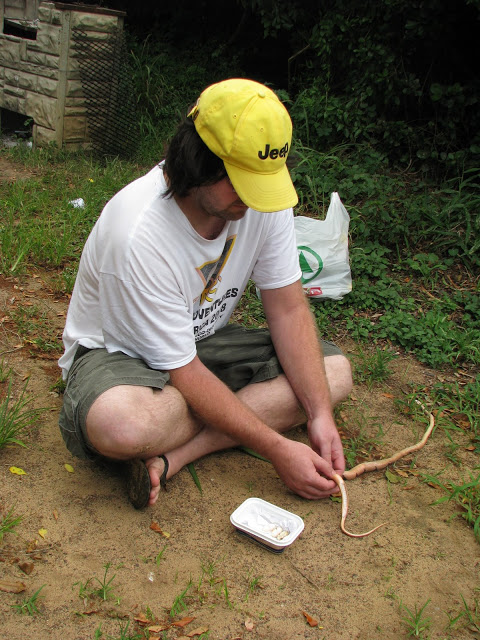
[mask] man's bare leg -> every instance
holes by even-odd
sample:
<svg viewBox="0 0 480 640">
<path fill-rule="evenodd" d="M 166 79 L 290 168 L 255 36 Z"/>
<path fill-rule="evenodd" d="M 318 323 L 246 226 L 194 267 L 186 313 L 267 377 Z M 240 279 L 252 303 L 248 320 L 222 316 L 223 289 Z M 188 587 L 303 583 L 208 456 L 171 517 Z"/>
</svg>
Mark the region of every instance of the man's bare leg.
<svg viewBox="0 0 480 640">
<path fill-rule="evenodd" d="M 209 427 L 202 427 L 191 415 L 181 395 L 173 388 L 168 386 L 161 392 L 145 387 L 119 386 L 104 393 L 93 405 L 87 417 L 87 431 L 91 442 L 96 449 L 105 456 L 122 460 L 139 457 L 144 459 L 149 471 L 152 486 L 149 504 L 155 504 L 160 488 L 160 478 L 164 471 L 164 461 L 157 455 L 166 454 L 169 462 L 167 478 L 171 477 L 187 464 L 212 452 L 238 446 L 229 436 Z M 248 385 L 237 393 L 238 397 L 254 411 L 264 422 L 277 431 L 284 432 L 305 422 L 305 416 L 286 378 L 282 375 L 270 381 Z M 352 385 L 349 363 L 343 356 L 331 356 L 325 359 L 325 367 L 334 405 L 347 397 Z M 126 419 L 122 420 L 122 411 Z"/>
<path fill-rule="evenodd" d="M 250 385 L 237 392 L 237 396 L 246 404 L 267 424 L 273 429 L 279 432 L 284 432 L 305 422 L 305 415 L 298 403 L 284 375 L 275 379 Z M 167 480 L 189 463 L 214 452 L 234 447 L 239 444 L 226 434 L 207 426 L 199 430 L 194 437 L 175 449 L 165 452 L 169 465 Z M 150 505 L 154 504 L 158 497 L 160 489 L 160 478 L 164 470 L 164 461 L 156 456 L 145 461 L 150 474 L 151 484 Z"/>
<path fill-rule="evenodd" d="M 270 381 L 249 385 L 237 393 L 238 397 L 246 404 L 269 426 L 279 432 L 284 432 L 305 423 L 305 414 L 299 405 L 288 382 L 283 375 Z M 228 436 L 210 428 L 204 428 L 188 442 L 174 450 L 168 452 L 169 469 L 167 475 L 167 479 L 171 477 L 186 465 L 212 452 L 234 447 L 239 445 Z M 351 370 L 348 361 L 342 356 L 331 356 L 325 359 L 326 372 L 330 387 L 333 406 L 346 399 L 350 393 L 352 388 Z M 164 461 L 156 456 L 145 461 L 149 470 L 152 488 L 149 502 L 150 506 L 156 502 L 160 488 L 160 478 L 164 470 Z"/>
</svg>

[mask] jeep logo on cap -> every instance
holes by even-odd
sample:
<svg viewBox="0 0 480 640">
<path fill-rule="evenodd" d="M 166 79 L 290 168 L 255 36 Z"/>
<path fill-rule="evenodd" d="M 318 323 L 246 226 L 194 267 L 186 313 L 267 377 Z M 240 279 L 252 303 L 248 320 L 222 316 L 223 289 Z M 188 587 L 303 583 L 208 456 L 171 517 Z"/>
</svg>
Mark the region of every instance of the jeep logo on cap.
<svg viewBox="0 0 480 640">
<path fill-rule="evenodd" d="M 258 153 L 258 157 L 262 160 L 264 160 L 268 158 L 275 159 L 278 157 L 282 158 L 287 157 L 289 146 L 287 141 L 284 146 L 280 149 L 275 149 L 277 148 L 271 149 L 270 144 L 266 144 L 265 149 L 262 153 L 261 149 Z"/>
</svg>

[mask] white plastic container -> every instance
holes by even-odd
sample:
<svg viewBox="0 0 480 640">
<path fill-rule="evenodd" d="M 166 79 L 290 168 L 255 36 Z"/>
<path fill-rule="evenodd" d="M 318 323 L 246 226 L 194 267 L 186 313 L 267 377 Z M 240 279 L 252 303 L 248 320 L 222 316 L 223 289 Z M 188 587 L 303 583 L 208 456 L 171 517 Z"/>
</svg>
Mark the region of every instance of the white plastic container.
<svg viewBox="0 0 480 640">
<path fill-rule="evenodd" d="M 268 549 L 276 553 L 281 553 L 296 540 L 304 528 L 304 521 L 297 515 L 259 498 L 248 498 L 230 515 L 230 521 L 238 532 L 249 537 Z"/>
</svg>

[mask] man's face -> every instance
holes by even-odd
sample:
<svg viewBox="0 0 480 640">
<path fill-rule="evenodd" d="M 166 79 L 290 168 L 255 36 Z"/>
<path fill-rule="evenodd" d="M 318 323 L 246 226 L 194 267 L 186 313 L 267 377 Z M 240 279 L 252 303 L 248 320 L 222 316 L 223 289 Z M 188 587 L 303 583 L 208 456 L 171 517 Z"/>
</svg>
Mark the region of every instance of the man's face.
<svg viewBox="0 0 480 640">
<path fill-rule="evenodd" d="M 200 187 L 193 191 L 191 195 L 196 205 L 207 216 L 219 218 L 223 220 L 234 221 L 243 218 L 248 208 L 239 198 L 234 189 L 228 177 L 227 177 L 212 185 Z"/>
</svg>

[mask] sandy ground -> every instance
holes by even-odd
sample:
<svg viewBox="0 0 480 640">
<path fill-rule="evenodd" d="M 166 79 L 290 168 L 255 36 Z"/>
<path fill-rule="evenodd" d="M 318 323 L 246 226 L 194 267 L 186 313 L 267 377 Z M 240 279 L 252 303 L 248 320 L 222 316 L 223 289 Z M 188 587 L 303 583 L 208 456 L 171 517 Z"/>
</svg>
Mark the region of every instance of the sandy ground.
<svg viewBox="0 0 480 640">
<path fill-rule="evenodd" d="M 406 638 L 409 630 L 402 618 L 408 615 L 402 604 L 413 613 L 429 601 L 423 616 L 430 619 L 428 631 L 417 637 L 468 639 L 479 637 L 464 615 L 450 631 L 447 623 L 464 609 L 463 599 L 471 609 L 479 590 L 479 548 L 472 531 L 452 503 L 431 506 L 444 493 L 422 481 L 422 474 L 442 473 L 442 479 L 458 480 L 479 462 L 467 448 L 467 436 L 457 451 L 463 466 L 455 468 L 446 457 L 446 436 L 438 429 L 421 452 L 397 464 L 397 482 L 387 482 L 384 471 L 367 474 L 346 483 L 350 499 L 349 529 L 360 532 L 385 521 L 387 525 L 365 539 L 350 539 L 340 531 L 341 504 L 332 500 L 309 502 L 286 490 L 271 465 L 237 450 L 214 454 L 195 463 L 202 495 L 186 468 L 171 480 L 156 506 L 137 512 L 126 502 L 122 477 L 73 458 L 64 447 L 57 424 L 62 399 L 53 386 L 59 377 L 54 354 L 47 358 L 19 334 L 10 316 L 15 305 L 36 305 L 48 318 L 54 334 L 61 335 L 67 301 L 54 295 L 46 273 L 26 281 L 0 277 L 0 361 L 3 370 L 13 369 L 15 398 L 25 383 L 33 406 L 47 408 L 26 439 L 28 447 L 11 446 L 0 450 L 0 517 L 13 507 L 21 522 L 0 541 L 0 639 L 5 640 L 88 640 L 96 638 L 181 638 L 295 640 L 365 640 Z M 381 425 L 384 433 L 374 454 L 378 459 L 419 440 L 426 425 L 398 411 L 395 401 L 410 382 L 430 387 L 440 374 L 428 370 L 411 359 L 401 355 L 391 364 L 394 372 L 388 382 L 372 389 L 356 384 L 352 398 L 341 407 L 346 437 L 362 428 L 373 439 Z M 303 517 L 305 525 L 302 535 L 281 555 L 270 553 L 235 532 L 229 516 L 247 497 L 259 497 Z M 37 615 L 20 614 L 13 606 L 21 604 L 41 588 Z M 106 570 L 110 588 L 105 601 L 93 591 L 99 588 Z M 290 436 L 306 442 L 305 430 L 299 427 Z M 345 338 L 338 341 L 348 354 L 355 346 Z M 8 583 L 24 590 L 19 593 L 1 589 Z M 24 476 L 11 473 L 11 466 L 25 470 Z M 0 400 L 7 394 L 6 383 L 1 382 Z M 119 631 L 128 624 L 123 637 Z"/>
</svg>

